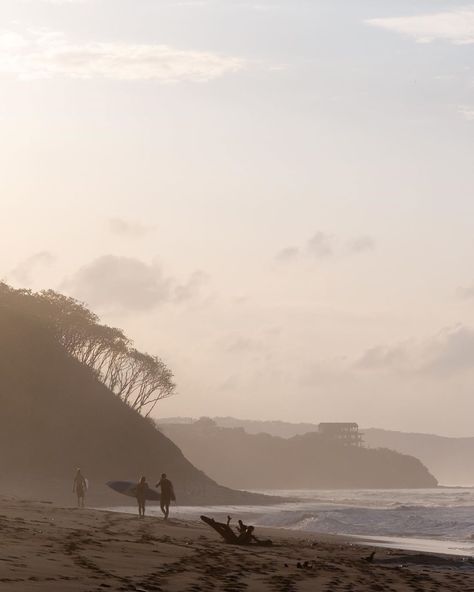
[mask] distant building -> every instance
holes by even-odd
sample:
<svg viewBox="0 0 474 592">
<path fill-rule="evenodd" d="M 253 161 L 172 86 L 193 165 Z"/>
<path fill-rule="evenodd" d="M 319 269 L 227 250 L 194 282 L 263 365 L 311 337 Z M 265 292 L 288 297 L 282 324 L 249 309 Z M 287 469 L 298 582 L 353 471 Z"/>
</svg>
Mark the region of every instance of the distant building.
<svg viewBox="0 0 474 592">
<path fill-rule="evenodd" d="M 349 446 L 362 446 L 363 442 L 363 435 L 359 431 L 358 423 L 320 423 L 318 427 L 318 433 L 324 438 L 333 441 L 338 441 Z"/>
</svg>

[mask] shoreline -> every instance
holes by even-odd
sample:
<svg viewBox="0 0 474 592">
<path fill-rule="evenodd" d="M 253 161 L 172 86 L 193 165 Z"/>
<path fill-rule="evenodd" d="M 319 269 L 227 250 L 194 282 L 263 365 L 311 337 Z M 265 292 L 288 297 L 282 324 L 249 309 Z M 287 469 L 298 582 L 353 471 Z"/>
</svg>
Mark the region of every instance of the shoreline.
<svg viewBox="0 0 474 592">
<path fill-rule="evenodd" d="M 401 592 L 425 590 L 464 592 L 474 589 L 474 563 L 439 554 L 421 553 L 376 547 L 372 542 L 352 540 L 348 537 L 312 534 L 280 529 L 256 528 L 257 536 L 273 538 L 273 547 L 241 547 L 224 544 L 215 532 L 201 523 L 172 519 L 167 523 L 152 517 L 140 520 L 138 516 L 106 510 L 83 509 L 60 507 L 48 501 L 30 501 L 11 498 L 0 498 L 0 529 L 2 534 L 0 560 L 0 592 L 65 592 L 134 591 L 188 592 L 206 591 L 305 592 L 320 590 L 335 592 L 360 591 Z"/>
<path fill-rule="evenodd" d="M 199 524 L 199 515 L 203 513 L 214 517 L 219 520 L 224 521 L 228 513 L 234 517 L 233 525 L 240 516 L 245 522 L 255 525 L 259 530 L 274 531 L 281 533 L 292 533 L 301 537 L 332 537 L 353 544 L 369 545 L 373 547 L 404 551 L 427 553 L 465 558 L 474 558 L 474 540 L 436 537 L 428 537 L 420 535 L 405 536 L 386 534 L 372 534 L 360 532 L 340 533 L 322 532 L 298 529 L 291 526 L 277 525 L 273 526 L 266 524 L 259 523 L 258 518 L 261 512 L 265 513 L 267 507 L 253 506 L 251 512 L 247 506 L 171 506 L 171 516 L 177 519 Z M 96 509 L 102 511 L 110 511 L 120 514 L 135 515 L 137 511 L 135 505 L 119 505 Z M 152 518 L 160 520 L 162 515 L 159 505 L 149 504 L 147 508 L 148 515 Z M 283 504 L 281 511 L 287 510 Z"/>
<path fill-rule="evenodd" d="M 418 537 L 379 536 L 365 535 L 340 535 L 349 539 L 353 539 L 356 544 L 369 545 L 380 548 L 390 549 L 400 551 L 407 551 L 433 555 L 444 556 L 457 557 L 461 558 L 465 561 L 474 561 L 474 541 L 470 542 L 444 539 L 433 539 Z"/>
</svg>

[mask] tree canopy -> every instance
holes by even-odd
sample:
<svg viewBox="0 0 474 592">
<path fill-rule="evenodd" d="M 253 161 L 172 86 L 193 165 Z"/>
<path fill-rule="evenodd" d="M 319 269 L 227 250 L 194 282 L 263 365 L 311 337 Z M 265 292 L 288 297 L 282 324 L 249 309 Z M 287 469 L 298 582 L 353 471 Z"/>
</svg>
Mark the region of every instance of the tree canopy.
<svg viewBox="0 0 474 592">
<path fill-rule="evenodd" d="M 10 307 L 19 312 L 34 316 L 49 327 L 57 340 L 71 356 L 94 372 L 98 379 L 125 403 L 140 414 L 148 417 L 159 401 L 173 395 L 176 390 L 172 372 L 159 357 L 138 351 L 120 329 L 101 324 L 98 316 L 88 309 L 86 305 L 72 298 L 51 290 L 37 292 L 21 289 L 15 289 L 0 281 L 0 306 Z"/>
</svg>

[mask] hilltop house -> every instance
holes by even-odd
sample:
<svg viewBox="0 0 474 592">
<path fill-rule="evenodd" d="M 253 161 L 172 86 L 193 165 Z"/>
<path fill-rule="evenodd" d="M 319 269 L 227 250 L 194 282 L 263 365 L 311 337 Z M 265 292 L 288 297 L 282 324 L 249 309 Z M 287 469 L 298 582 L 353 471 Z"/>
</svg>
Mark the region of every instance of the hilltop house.
<svg viewBox="0 0 474 592">
<path fill-rule="evenodd" d="M 338 441 L 349 446 L 363 446 L 363 435 L 359 431 L 358 423 L 320 423 L 318 427 L 318 433 L 324 438 L 333 441 Z"/>
</svg>

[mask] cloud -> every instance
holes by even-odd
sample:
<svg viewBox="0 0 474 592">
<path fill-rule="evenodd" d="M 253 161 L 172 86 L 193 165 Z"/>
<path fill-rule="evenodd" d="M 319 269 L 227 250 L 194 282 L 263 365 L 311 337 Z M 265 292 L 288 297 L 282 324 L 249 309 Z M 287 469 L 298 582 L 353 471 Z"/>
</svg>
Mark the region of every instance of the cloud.
<svg viewBox="0 0 474 592">
<path fill-rule="evenodd" d="M 458 111 L 466 120 L 470 121 L 474 121 L 474 105 L 462 105 L 458 107 Z"/>
<path fill-rule="evenodd" d="M 242 336 L 237 335 L 230 338 L 223 348 L 226 353 L 233 354 L 239 354 L 252 353 L 258 351 L 262 349 L 262 344 L 254 339 Z"/>
<path fill-rule="evenodd" d="M 154 226 L 142 224 L 141 222 L 129 221 L 119 218 L 110 218 L 108 221 L 108 226 L 112 233 L 128 238 L 140 238 L 145 236 L 156 229 Z"/>
<path fill-rule="evenodd" d="M 30 30 L 25 34 L 9 31 L 0 32 L 0 72 L 11 74 L 22 80 L 43 79 L 58 77 L 65 77 L 77 79 L 87 79 L 100 78 L 129 81 L 138 80 L 155 80 L 162 83 L 195 82 L 206 82 L 232 72 L 236 72 L 245 68 L 245 61 L 239 58 L 224 56 L 209 52 L 176 49 L 167 45 L 151 44 L 137 44 L 102 42 L 72 43 L 62 33 L 44 30 Z"/>
<path fill-rule="evenodd" d="M 14 279 L 23 285 L 27 285 L 31 283 L 33 276 L 37 270 L 43 267 L 52 265 L 55 260 L 54 255 L 47 251 L 41 251 L 33 255 L 22 261 L 8 274 Z"/>
<path fill-rule="evenodd" d="M 474 285 L 471 286 L 458 288 L 457 293 L 459 297 L 467 299 L 471 299 L 474 298 Z"/>
<path fill-rule="evenodd" d="M 318 231 L 309 239 L 307 245 L 307 249 L 308 253 L 315 257 L 320 258 L 324 258 L 332 256 L 334 251 L 333 244 L 333 237 L 325 233 Z"/>
<path fill-rule="evenodd" d="M 277 261 L 284 263 L 293 261 L 299 257 L 300 251 L 297 247 L 287 247 L 280 250 L 275 257 Z"/>
<path fill-rule="evenodd" d="M 419 43 L 428 43 L 438 40 L 442 40 L 457 44 L 469 44 L 474 43 L 474 7 L 467 8 L 459 8 L 452 10 L 428 14 L 402 17 L 377 18 L 366 21 L 369 25 L 379 27 L 412 37 Z"/>
<path fill-rule="evenodd" d="M 427 347 L 427 359 L 422 369 L 426 372 L 430 372 L 437 375 L 450 376 L 462 372 L 474 370 L 474 329 L 461 325 L 454 328 L 448 328 L 439 333 Z"/>
<path fill-rule="evenodd" d="M 371 236 L 365 235 L 357 236 L 347 241 L 347 248 L 345 253 L 339 243 L 343 241 L 338 241 L 337 237 L 318 230 L 307 242 L 305 246 L 301 247 L 291 246 L 281 249 L 275 256 L 276 261 L 282 263 L 290 263 L 296 261 L 301 255 L 307 258 L 328 259 L 339 254 L 359 254 L 370 251 L 375 250 L 375 241 Z"/>
<path fill-rule="evenodd" d="M 411 363 L 407 347 L 403 346 L 388 347 L 380 346 L 375 346 L 367 350 L 356 363 L 356 366 L 363 369 L 374 370 L 382 370 L 386 369 L 395 370 L 402 370 L 407 368 Z"/>
<path fill-rule="evenodd" d="M 391 347 L 378 346 L 367 350 L 364 354 L 356 363 L 356 368 L 373 371 L 391 371 L 436 379 L 441 378 L 449 378 L 462 373 L 474 371 L 474 328 L 462 325 L 445 328 L 432 337 L 420 343 L 408 342 Z"/>
<path fill-rule="evenodd" d="M 364 234 L 363 236 L 356 237 L 348 241 L 348 245 L 349 251 L 356 254 L 361 253 L 367 251 L 371 251 L 375 249 L 375 242 L 373 238 Z"/>
<path fill-rule="evenodd" d="M 59 5 L 66 4 L 80 4 L 85 3 L 91 1 L 89 0 L 39 0 L 44 3 L 55 4 Z M 31 1 L 33 0 L 28 0 Z"/>
<path fill-rule="evenodd" d="M 38 3 L 58 5 L 84 4 L 89 2 L 93 2 L 98 0 L 19 0 L 25 4 Z"/>
<path fill-rule="evenodd" d="M 148 264 L 138 259 L 111 255 L 106 255 L 96 259 L 81 268 L 71 277 L 64 282 L 62 288 L 77 298 L 92 306 L 102 309 L 109 309 L 126 312 L 146 312 L 166 303 L 181 303 L 198 296 L 203 283 L 202 272 L 196 272 L 186 283 L 180 283 L 174 278 L 165 275 L 157 263 Z"/>
<path fill-rule="evenodd" d="M 174 288 L 173 300 L 178 303 L 184 302 L 192 300 L 198 296 L 201 290 L 209 280 L 209 276 L 202 271 L 195 271 L 185 283 L 179 284 Z"/>
</svg>

